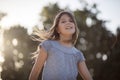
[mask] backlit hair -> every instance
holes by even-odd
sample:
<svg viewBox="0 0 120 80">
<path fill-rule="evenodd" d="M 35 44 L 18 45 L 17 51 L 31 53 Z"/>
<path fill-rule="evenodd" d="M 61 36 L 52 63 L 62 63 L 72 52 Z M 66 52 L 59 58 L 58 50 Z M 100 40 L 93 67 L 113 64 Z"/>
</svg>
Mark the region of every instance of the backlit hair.
<svg viewBox="0 0 120 80">
<path fill-rule="evenodd" d="M 78 27 L 75 19 L 73 14 L 70 12 L 66 11 L 62 11 L 58 13 L 55 18 L 52 26 L 50 29 L 51 30 L 46 31 L 37 29 L 36 30 L 33 34 L 37 35 L 39 38 L 40 39 L 35 39 L 40 41 L 43 40 L 48 40 L 46 39 L 53 40 L 59 40 L 60 38 L 60 36 L 58 32 L 57 31 L 58 25 L 61 17 L 65 14 L 69 16 L 72 20 L 75 25 L 75 32 L 72 37 L 72 43 L 75 45 L 77 41 L 79 33 Z"/>
</svg>

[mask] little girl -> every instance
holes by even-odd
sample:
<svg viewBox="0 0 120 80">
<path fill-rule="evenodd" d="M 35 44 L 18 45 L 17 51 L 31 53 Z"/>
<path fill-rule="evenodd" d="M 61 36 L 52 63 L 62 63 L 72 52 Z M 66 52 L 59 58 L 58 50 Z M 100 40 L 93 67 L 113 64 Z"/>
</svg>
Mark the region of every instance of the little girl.
<svg viewBox="0 0 120 80">
<path fill-rule="evenodd" d="M 41 70 L 44 64 L 44 66 L 42 76 L 42 80 L 76 80 L 78 73 L 79 72 L 84 80 L 92 80 L 92 78 L 89 72 L 85 63 L 85 59 L 81 51 L 75 48 L 74 45 L 75 45 L 78 38 L 78 34 L 79 34 L 77 25 L 75 20 L 73 16 L 70 12 L 65 11 L 61 11 L 60 14 L 59 12 L 55 18 L 54 23 L 50 30 L 49 29 L 49 34 L 47 34 L 47 39 L 43 41 L 43 42 L 39 44 L 39 53 L 36 60 L 31 72 L 30 77 L 29 75 L 29 80 L 37 80 L 41 71 Z M 41 38 L 41 33 L 40 36 L 39 34 L 40 38 Z"/>
</svg>

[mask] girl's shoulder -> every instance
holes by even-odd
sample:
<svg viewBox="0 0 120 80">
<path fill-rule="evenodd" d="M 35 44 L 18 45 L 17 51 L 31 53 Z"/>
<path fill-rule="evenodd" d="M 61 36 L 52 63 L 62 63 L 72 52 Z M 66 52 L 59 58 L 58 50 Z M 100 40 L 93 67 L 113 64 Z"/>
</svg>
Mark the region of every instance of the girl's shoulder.
<svg viewBox="0 0 120 80">
<path fill-rule="evenodd" d="M 48 52 L 51 47 L 51 44 L 52 40 L 46 40 L 42 41 L 39 45 L 40 48 L 41 46 Z"/>
<path fill-rule="evenodd" d="M 46 40 L 45 40 L 40 43 L 49 44 L 50 44 L 56 41 L 52 40 L 48 40 L 50 39 Z"/>
<path fill-rule="evenodd" d="M 76 48 L 73 49 L 76 51 L 76 55 L 78 62 L 85 61 L 85 59 L 84 55 L 82 51 Z"/>
<path fill-rule="evenodd" d="M 74 47 L 74 51 L 75 51 L 77 55 L 82 55 L 83 57 L 83 52 L 80 50 Z"/>
<path fill-rule="evenodd" d="M 45 40 L 41 42 L 40 45 L 45 45 L 49 47 L 53 45 L 51 44 L 55 44 L 55 40 Z"/>
<path fill-rule="evenodd" d="M 75 47 L 74 46 L 74 51 L 78 53 L 82 53 L 81 50 L 80 50 Z"/>
</svg>

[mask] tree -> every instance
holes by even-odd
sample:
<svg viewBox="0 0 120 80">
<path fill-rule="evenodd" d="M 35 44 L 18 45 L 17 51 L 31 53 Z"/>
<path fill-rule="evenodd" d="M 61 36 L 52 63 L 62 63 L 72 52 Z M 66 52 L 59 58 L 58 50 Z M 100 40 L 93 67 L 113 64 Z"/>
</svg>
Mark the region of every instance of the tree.
<svg viewBox="0 0 120 80">
<path fill-rule="evenodd" d="M 120 80 L 120 75 L 119 77 L 120 72 L 119 68 L 120 66 L 119 61 L 120 63 L 120 57 L 119 59 L 120 53 L 120 48 L 119 50 L 120 46 L 120 29 L 118 26 L 117 30 L 117 34 L 116 37 L 115 35 L 116 39 L 112 48 L 111 49 L 111 53 L 109 55 L 108 59 L 102 66 L 102 71 L 100 72 L 101 74 L 101 76 L 99 76 L 98 80 L 107 80 L 105 79 L 110 80 L 114 80 L 112 79 L 116 80 Z"/>
<path fill-rule="evenodd" d="M 54 19 L 56 14 L 61 10 L 63 9 L 60 9 L 58 5 L 56 4 L 50 4 L 49 2 L 49 6 L 45 6 L 40 14 L 41 17 L 42 15 L 42 18 L 41 18 L 45 27 L 43 28 L 46 30 L 50 28 L 52 26 L 53 20 Z"/>
<path fill-rule="evenodd" d="M 35 51 L 37 45 L 35 41 L 34 43 L 30 38 L 30 37 L 27 33 L 27 29 L 26 29 L 19 25 L 15 25 L 17 26 L 12 27 L 8 30 L 5 30 L 3 36 L 4 34 L 4 52 L 3 50 L 5 61 L 2 66 L 3 70 L 1 74 L 2 79 L 5 80 L 27 80 L 30 72 L 31 71 L 32 63 L 31 56 L 30 52 L 31 54 L 34 50 Z"/>
</svg>

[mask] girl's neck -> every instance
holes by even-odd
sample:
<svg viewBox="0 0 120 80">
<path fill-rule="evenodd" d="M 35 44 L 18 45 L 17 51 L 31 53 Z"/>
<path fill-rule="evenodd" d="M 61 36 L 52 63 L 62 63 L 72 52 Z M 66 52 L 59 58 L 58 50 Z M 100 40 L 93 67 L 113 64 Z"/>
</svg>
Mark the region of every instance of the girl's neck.
<svg viewBox="0 0 120 80">
<path fill-rule="evenodd" d="M 59 42 L 63 45 L 67 46 L 68 47 L 72 47 L 73 46 L 72 41 L 72 37 L 70 36 L 60 36 Z"/>
</svg>

